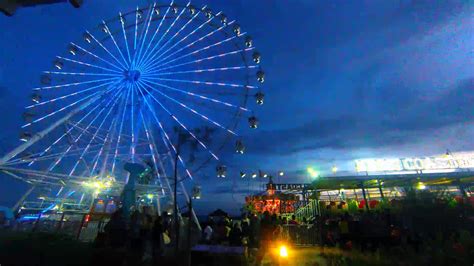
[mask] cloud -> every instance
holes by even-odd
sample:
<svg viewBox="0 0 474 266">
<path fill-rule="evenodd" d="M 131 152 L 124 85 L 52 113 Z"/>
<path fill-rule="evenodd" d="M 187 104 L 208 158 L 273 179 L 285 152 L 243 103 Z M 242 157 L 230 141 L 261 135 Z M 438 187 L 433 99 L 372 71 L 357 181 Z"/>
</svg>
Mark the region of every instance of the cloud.
<svg viewBox="0 0 474 266">
<path fill-rule="evenodd" d="M 355 94 L 361 99 L 353 99 L 357 101 L 364 101 L 363 97 L 369 97 L 370 106 L 362 106 L 358 111 L 355 107 L 354 113 L 331 118 L 319 118 L 297 127 L 273 131 L 261 131 L 251 138 L 251 148 L 248 153 L 255 154 L 267 154 L 290 155 L 303 151 L 327 148 L 340 149 L 359 148 L 369 148 L 398 145 L 412 141 L 421 137 L 420 132 L 439 129 L 445 127 L 474 121 L 474 115 L 471 104 L 474 99 L 474 78 L 460 82 L 456 85 L 428 97 L 418 92 L 397 89 L 393 86 L 377 89 L 373 95 L 364 96 Z"/>
</svg>

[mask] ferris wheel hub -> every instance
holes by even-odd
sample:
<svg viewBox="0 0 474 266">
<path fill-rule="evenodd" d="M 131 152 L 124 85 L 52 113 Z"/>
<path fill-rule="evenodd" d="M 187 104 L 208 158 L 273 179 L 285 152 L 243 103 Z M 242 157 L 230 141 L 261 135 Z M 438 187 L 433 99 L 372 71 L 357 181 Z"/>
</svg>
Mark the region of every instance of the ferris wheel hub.
<svg viewBox="0 0 474 266">
<path fill-rule="evenodd" d="M 123 75 L 125 80 L 131 82 L 137 82 L 139 79 L 141 75 L 141 72 L 138 70 L 126 70 L 128 71 L 124 71 Z"/>
</svg>

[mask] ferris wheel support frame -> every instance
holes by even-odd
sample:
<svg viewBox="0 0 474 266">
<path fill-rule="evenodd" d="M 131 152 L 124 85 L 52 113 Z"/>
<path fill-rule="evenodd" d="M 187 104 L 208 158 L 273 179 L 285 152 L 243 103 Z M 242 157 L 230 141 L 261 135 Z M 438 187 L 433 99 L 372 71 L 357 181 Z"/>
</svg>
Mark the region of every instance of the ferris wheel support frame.
<svg viewBox="0 0 474 266">
<path fill-rule="evenodd" d="M 73 110 L 62 118 L 58 120 L 53 124 L 49 127 L 34 135 L 31 139 L 8 153 L 0 159 L 0 166 L 4 164 L 34 144 L 59 126 L 63 124 L 76 114 L 96 101 L 101 98 L 102 93 L 92 98 L 84 104 Z"/>
</svg>

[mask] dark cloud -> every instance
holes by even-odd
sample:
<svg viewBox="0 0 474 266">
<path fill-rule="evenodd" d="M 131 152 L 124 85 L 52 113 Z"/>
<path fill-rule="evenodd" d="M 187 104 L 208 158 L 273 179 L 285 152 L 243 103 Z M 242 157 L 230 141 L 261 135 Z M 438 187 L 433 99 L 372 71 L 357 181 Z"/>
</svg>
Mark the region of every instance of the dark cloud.
<svg viewBox="0 0 474 266">
<path fill-rule="evenodd" d="M 428 94 L 433 92 L 435 96 L 428 99 L 418 92 L 397 89 L 392 87 L 376 90 L 374 94 L 362 97 L 370 97 L 370 106 L 361 106 L 360 111 L 355 108 L 352 114 L 331 118 L 316 119 L 300 126 L 288 129 L 275 131 L 261 131 L 252 138 L 250 153 L 261 154 L 275 153 L 281 155 L 286 155 L 308 150 L 312 150 L 324 148 L 342 149 L 353 148 L 368 148 L 397 145 L 409 142 L 420 137 L 420 132 L 431 130 L 435 130 L 452 125 L 474 121 L 474 113 L 471 105 L 474 99 L 474 78 L 459 83 L 451 88 L 446 89 L 444 93 L 435 93 L 435 90 L 428 90 Z"/>
</svg>

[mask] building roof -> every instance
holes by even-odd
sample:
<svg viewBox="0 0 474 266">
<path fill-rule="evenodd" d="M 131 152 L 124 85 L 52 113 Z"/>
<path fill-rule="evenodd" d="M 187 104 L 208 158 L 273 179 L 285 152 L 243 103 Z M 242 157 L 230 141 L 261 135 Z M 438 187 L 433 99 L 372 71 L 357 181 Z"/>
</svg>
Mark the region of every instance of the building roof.
<svg viewBox="0 0 474 266">
<path fill-rule="evenodd" d="M 422 182 L 428 186 L 444 185 L 444 186 L 465 184 L 466 185 L 474 185 L 474 172 L 470 171 L 460 172 L 438 173 L 433 173 L 385 174 L 358 175 L 350 176 L 328 176 L 319 178 L 312 182 L 312 185 L 316 187 L 316 189 L 339 189 L 342 187 L 346 189 L 355 188 L 360 188 L 362 185 L 367 188 L 378 187 L 378 180 L 383 183 L 383 187 L 388 187 L 397 186 L 401 187 L 406 186 L 412 186 L 418 182 Z"/>
</svg>

